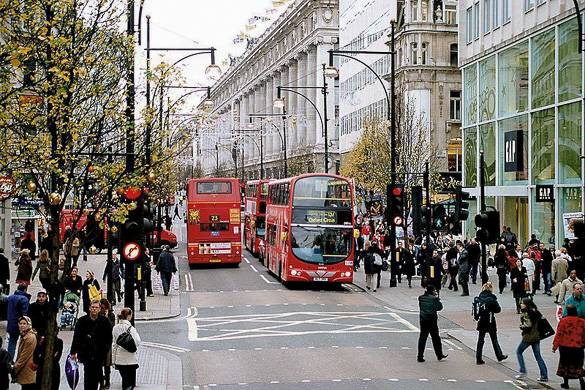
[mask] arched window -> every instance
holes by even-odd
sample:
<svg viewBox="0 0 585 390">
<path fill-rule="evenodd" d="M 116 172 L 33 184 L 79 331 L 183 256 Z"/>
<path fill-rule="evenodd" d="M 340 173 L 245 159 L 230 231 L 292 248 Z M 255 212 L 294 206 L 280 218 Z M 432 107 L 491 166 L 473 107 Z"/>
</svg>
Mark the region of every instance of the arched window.
<svg viewBox="0 0 585 390">
<path fill-rule="evenodd" d="M 418 43 L 416 42 L 412 42 L 410 45 L 410 55 L 411 65 L 417 65 L 418 63 Z"/>
<path fill-rule="evenodd" d="M 423 42 L 421 46 L 421 64 L 423 64 L 423 65 L 428 63 L 428 55 L 429 43 L 427 42 Z"/>
</svg>

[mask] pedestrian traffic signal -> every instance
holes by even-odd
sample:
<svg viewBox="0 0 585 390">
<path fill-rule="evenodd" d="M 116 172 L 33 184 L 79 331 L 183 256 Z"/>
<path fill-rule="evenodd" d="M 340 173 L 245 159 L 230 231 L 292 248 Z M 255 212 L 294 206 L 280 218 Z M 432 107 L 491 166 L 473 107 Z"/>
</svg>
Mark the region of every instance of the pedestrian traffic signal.
<svg viewBox="0 0 585 390">
<path fill-rule="evenodd" d="M 477 230 L 476 235 L 476 239 L 484 244 L 488 244 L 497 243 L 499 238 L 499 234 L 500 218 L 498 210 L 487 210 L 475 216 L 475 222 Z"/>
<path fill-rule="evenodd" d="M 404 222 L 404 184 L 388 184 L 387 187 L 387 211 L 386 216 L 388 224 L 396 227 L 403 226 Z"/>
<path fill-rule="evenodd" d="M 434 204 L 432 210 L 432 229 L 439 231 L 443 231 L 448 228 L 448 224 L 449 218 L 446 211 L 444 205 L 440 204 Z"/>
</svg>

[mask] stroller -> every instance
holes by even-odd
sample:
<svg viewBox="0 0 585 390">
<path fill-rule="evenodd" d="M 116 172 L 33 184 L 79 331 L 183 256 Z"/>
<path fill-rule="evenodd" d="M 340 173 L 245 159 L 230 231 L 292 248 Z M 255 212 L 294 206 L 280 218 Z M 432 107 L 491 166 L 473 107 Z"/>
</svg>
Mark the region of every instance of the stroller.
<svg viewBox="0 0 585 390">
<path fill-rule="evenodd" d="M 78 315 L 79 309 L 80 297 L 76 294 L 72 292 L 66 292 L 63 299 L 63 306 L 61 310 L 60 319 L 60 329 L 62 330 L 66 328 L 73 330 L 75 327 Z"/>
</svg>

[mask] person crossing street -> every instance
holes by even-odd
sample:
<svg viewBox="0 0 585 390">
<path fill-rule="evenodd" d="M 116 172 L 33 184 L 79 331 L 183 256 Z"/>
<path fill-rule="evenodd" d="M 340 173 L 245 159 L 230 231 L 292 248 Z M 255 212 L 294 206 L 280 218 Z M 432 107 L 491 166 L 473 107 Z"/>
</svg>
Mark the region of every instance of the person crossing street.
<svg viewBox="0 0 585 390">
<path fill-rule="evenodd" d="M 437 312 L 442 310 L 443 306 L 439 298 L 433 285 L 428 285 L 424 294 L 418 297 L 420 313 L 419 315 L 420 321 L 420 333 L 418 341 L 418 349 L 417 362 L 425 362 L 424 353 L 427 339 L 430 333 L 434 350 L 438 360 L 440 361 L 446 358 L 448 355 L 443 353 L 441 340 L 438 327 L 438 316 Z"/>
<path fill-rule="evenodd" d="M 482 291 L 477 298 L 477 307 L 473 308 L 477 310 L 474 314 L 475 318 L 478 322 L 477 327 L 478 333 L 479 331 L 476 352 L 476 363 L 479 365 L 486 364 L 482 357 L 483 353 L 483 349 L 486 333 L 490 336 L 496 357 L 499 362 L 507 359 L 507 355 L 504 355 L 497 339 L 497 329 L 495 315 L 496 314 L 501 312 L 501 308 L 497 300 L 497 298 L 493 293 L 493 287 L 492 283 L 488 281 L 482 286 Z"/>
</svg>

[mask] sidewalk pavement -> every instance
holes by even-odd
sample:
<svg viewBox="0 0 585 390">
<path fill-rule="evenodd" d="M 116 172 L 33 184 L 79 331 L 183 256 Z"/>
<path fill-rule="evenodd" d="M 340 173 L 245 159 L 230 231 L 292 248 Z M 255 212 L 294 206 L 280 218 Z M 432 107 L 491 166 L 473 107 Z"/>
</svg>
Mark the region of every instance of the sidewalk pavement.
<svg viewBox="0 0 585 390">
<path fill-rule="evenodd" d="M 470 296 L 461 296 L 461 288 L 456 292 L 443 288 L 440 292 L 440 297 L 444 307 L 440 314 L 439 329 L 449 328 L 441 332 L 443 338 L 452 338 L 457 340 L 475 353 L 478 333 L 476 329 L 477 324 L 472 318 L 472 306 L 473 298 L 481 292 L 481 280 L 478 276 L 478 284 L 469 284 Z M 409 312 L 418 313 L 418 298 L 424 291 L 421 285 L 421 277 L 415 277 L 412 282 L 412 288 L 408 288 L 408 282 L 404 276 L 396 288 L 389 288 L 389 272 L 382 272 L 381 287 L 375 292 L 366 290 L 365 275 L 362 267 L 354 275 L 354 284 L 361 288 L 369 294 L 391 308 Z M 516 312 L 515 305 L 509 282 L 503 294 L 495 293 L 502 308 L 502 312 L 496 315 L 499 342 L 508 359 L 500 364 L 514 371 L 518 371 L 518 364 L 515 354 L 516 348 L 521 340 L 521 334 L 519 328 L 519 316 Z M 559 355 L 552 353 L 552 337 L 541 342 L 541 353 L 548 369 L 549 385 L 555 384 L 557 389 L 561 379 L 556 376 Z M 556 306 L 552 298 L 537 291 L 534 297 L 534 302 L 554 328 L 557 323 L 555 314 Z M 524 353 L 529 378 L 536 380 L 539 376 L 538 367 L 530 349 Z M 488 335 L 483 351 L 484 359 L 489 364 L 498 364 Z M 489 269 L 488 274 L 491 281 L 497 287 L 497 276 L 494 269 Z"/>
<path fill-rule="evenodd" d="M 182 388 L 182 364 L 180 358 L 170 353 L 148 346 L 141 346 L 138 351 L 138 358 L 140 367 L 137 372 L 137 383 L 141 389 L 155 390 L 177 390 Z M 146 297 L 147 311 L 139 311 L 139 299 L 137 294 L 135 300 L 135 313 L 137 321 L 137 331 L 141 333 L 140 322 L 160 319 L 164 319 L 179 316 L 181 311 L 180 306 L 179 273 L 173 276 L 172 287 L 168 297 L 163 295 L 161 279 L 153 269 L 152 278 L 154 297 Z M 88 255 L 88 260 L 84 261 L 81 255 L 78 261 L 79 274 L 84 280 L 87 269 L 93 271 L 103 290 L 105 296 L 107 285 L 101 278 L 106 264 L 106 254 Z M 73 332 L 68 330 L 61 330 L 58 336 L 63 339 L 64 345 L 63 356 L 61 360 L 61 389 L 69 389 L 64 374 L 64 365 L 72 342 Z M 29 287 L 27 292 L 31 294 L 31 302 L 35 301 L 37 293 L 42 287 L 37 277 Z M 121 378 L 118 372 L 112 367 L 112 389 L 121 389 Z M 6 341 L 6 323 L 4 320 L 0 325 L 0 333 Z M 123 306 L 123 302 L 115 304 L 114 311 L 118 312 Z M 83 369 L 81 364 L 81 378 L 78 388 L 83 388 Z M 16 277 L 16 267 L 12 266 L 11 276 Z M 19 385 L 11 384 L 10 389 L 20 389 Z M 15 289 L 15 281 L 11 282 L 11 294 Z M 84 314 L 80 303 L 80 317 Z M 180 257 L 175 254 L 178 262 Z M 34 268 L 37 262 L 32 262 Z"/>
</svg>

